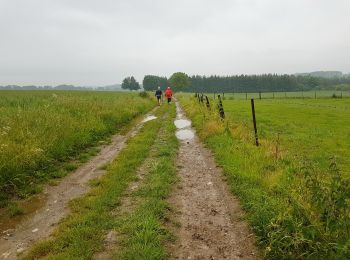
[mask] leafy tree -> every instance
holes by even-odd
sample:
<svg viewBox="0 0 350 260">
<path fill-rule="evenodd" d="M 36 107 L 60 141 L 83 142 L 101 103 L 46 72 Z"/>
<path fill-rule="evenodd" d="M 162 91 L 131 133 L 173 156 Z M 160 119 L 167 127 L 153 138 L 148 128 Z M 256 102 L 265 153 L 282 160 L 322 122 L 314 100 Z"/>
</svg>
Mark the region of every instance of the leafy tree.
<svg viewBox="0 0 350 260">
<path fill-rule="evenodd" d="M 172 87 L 177 90 L 185 90 L 190 87 L 191 83 L 191 79 L 188 76 L 188 75 L 182 72 L 176 72 L 170 77 L 169 81 Z"/>
<path fill-rule="evenodd" d="M 165 89 L 168 83 L 168 81 L 166 77 L 162 77 L 151 75 L 145 75 L 143 81 L 143 86 L 144 90 L 148 91 L 152 91 L 156 89 L 159 85 L 162 89 Z"/>
<path fill-rule="evenodd" d="M 123 80 L 122 84 L 122 88 L 125 89 L 136 90 L 140 89 L 140 85 L 139 84 L 132 75 L 131 77 L 127 77 Z"/>
</svg>

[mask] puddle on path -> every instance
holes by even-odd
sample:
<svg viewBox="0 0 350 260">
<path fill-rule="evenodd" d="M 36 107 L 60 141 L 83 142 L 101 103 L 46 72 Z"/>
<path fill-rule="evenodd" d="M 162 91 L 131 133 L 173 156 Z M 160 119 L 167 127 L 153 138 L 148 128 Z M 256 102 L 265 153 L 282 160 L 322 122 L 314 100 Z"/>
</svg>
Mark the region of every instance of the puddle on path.
<svg viewBox="0 0 350 260">
<path fill-rule="evenodd" d="M 149 115 L 145 117 L 142 122 L 144 123 L 152 120 L 157 119 L 157 117 L 153 115 Z"/>
<path fill-rule="evenodd" d="M 194 132 L 191 130 L 178 130 L 176 133 L 176 137 L 180 140 L 189 140 L 194 138 Z"/>
<path fill-rule="evenodd" d="M 176 127 L 180 129 L 185 128 L 191 126 L 191 122 L 189 120 L 181 119 L 177 119 L 179 120 L 175 120 L 174 123 Z"/>
<path fill-rule="evenodd" d="M 0 209 L 0 235 L 4 233 L 4 231 L 9 230 L 13 230 L 19 224 L 24 220 L 30 216 L 43 206 L 44 206 L 47 198 L 45 194 L 41 194 L 41 195 L 34 196 L 27 200 L 21 201 L 20 201 L 16 203 L 21 210 L 23 210 L 23 214 L 16 215 L 11 217 L 7 212 L 5 208 Z"/>
</svg>

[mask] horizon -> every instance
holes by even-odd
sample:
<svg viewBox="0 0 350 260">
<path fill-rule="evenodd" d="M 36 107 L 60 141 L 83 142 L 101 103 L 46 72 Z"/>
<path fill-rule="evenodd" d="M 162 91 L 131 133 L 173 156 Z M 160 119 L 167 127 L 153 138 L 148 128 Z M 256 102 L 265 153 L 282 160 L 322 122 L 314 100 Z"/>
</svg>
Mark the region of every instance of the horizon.
<svg viewBox="0 0 350 260">
<path fill-rule="evenodd" d="M 80 87 L 89 88 L 93 88 L 108 87 L 116 85 L 122 86 L 122 82 L 116 82 L 114 83 L 110 83 L 102 85 L 77 85 L 69 83 L 53 84 L 47 84 L 43 85 L 30 83 L 26 84 L 12 84 L 14 83 L 6 84 L 1 84 L 0 82 L 0 86 L 4 87 L 7 86 L 13 86 L 26 87 L 30 86 L 43 87 L 47 87 L 68 86 Z M 223 75 L 219 75 L 215 74 L 207 75 L 187 75 L 190 76 L 202 76 L 209 77 L 213 76 L 226 77 L 233 77 L 243 75 L 247 76 L 262 75 L 289 75 L 308 74 L 318 72 L 341 72 L 343 76 L 346 75 L 350 75 L 350 73 L 341 71 L 333 70 L 315 70 L 317 71 L 305 72 L 299 72 L 290 74 L 284 73 L 278 74 L 280 73 L 274 73 L 252 74 L 245 74 Z M 141 86 L 142 84 L 143 76 L 140 80 L 136 79 L 140 84 Z M 154 75 L 156 76 L 160 76 L 168 78 L 172 75 L 165 76 L 163 75 Z"/>
</svg>

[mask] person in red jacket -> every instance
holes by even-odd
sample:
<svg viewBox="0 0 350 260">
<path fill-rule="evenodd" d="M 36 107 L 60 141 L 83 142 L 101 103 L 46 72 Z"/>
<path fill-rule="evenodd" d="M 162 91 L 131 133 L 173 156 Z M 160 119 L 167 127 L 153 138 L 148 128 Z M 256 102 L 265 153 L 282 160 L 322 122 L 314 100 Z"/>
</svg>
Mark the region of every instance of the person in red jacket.
<svg viewBox="0 0 350 260">
<path fill-rule="evenodd" d="M 169 105 L 171 102 L 171 101 L 173 93 L 170 87 L 168 87 L 165 92 L 165 96 L 167 97 L 168 103 Z"/>
</svg>

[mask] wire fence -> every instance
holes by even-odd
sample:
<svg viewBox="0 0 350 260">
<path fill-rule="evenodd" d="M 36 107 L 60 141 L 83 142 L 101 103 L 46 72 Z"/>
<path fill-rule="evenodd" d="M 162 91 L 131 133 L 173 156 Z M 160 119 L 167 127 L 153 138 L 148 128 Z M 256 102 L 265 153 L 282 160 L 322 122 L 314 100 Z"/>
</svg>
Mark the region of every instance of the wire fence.
<svg viewBox="0 0 350 260">
<path fill-rule="evenodd" d="M 214 97 L 214 100 L 219 95 L 224 99 L 239 99 L 244 100 L 244 99 L 248 100 L 253 98 L 256 99 L 283 99 L 290 98 L 288 99 L 295 98 L 307 99 L 330 98 L 350 98 L 350 91 L 339 91 L 320 90 L 316 91 L 310 91 L 288 92 L 241 92 L 237 93 L 233 92 L 217 93 L 206 93 L 205 95 Z"/>
</svg>

